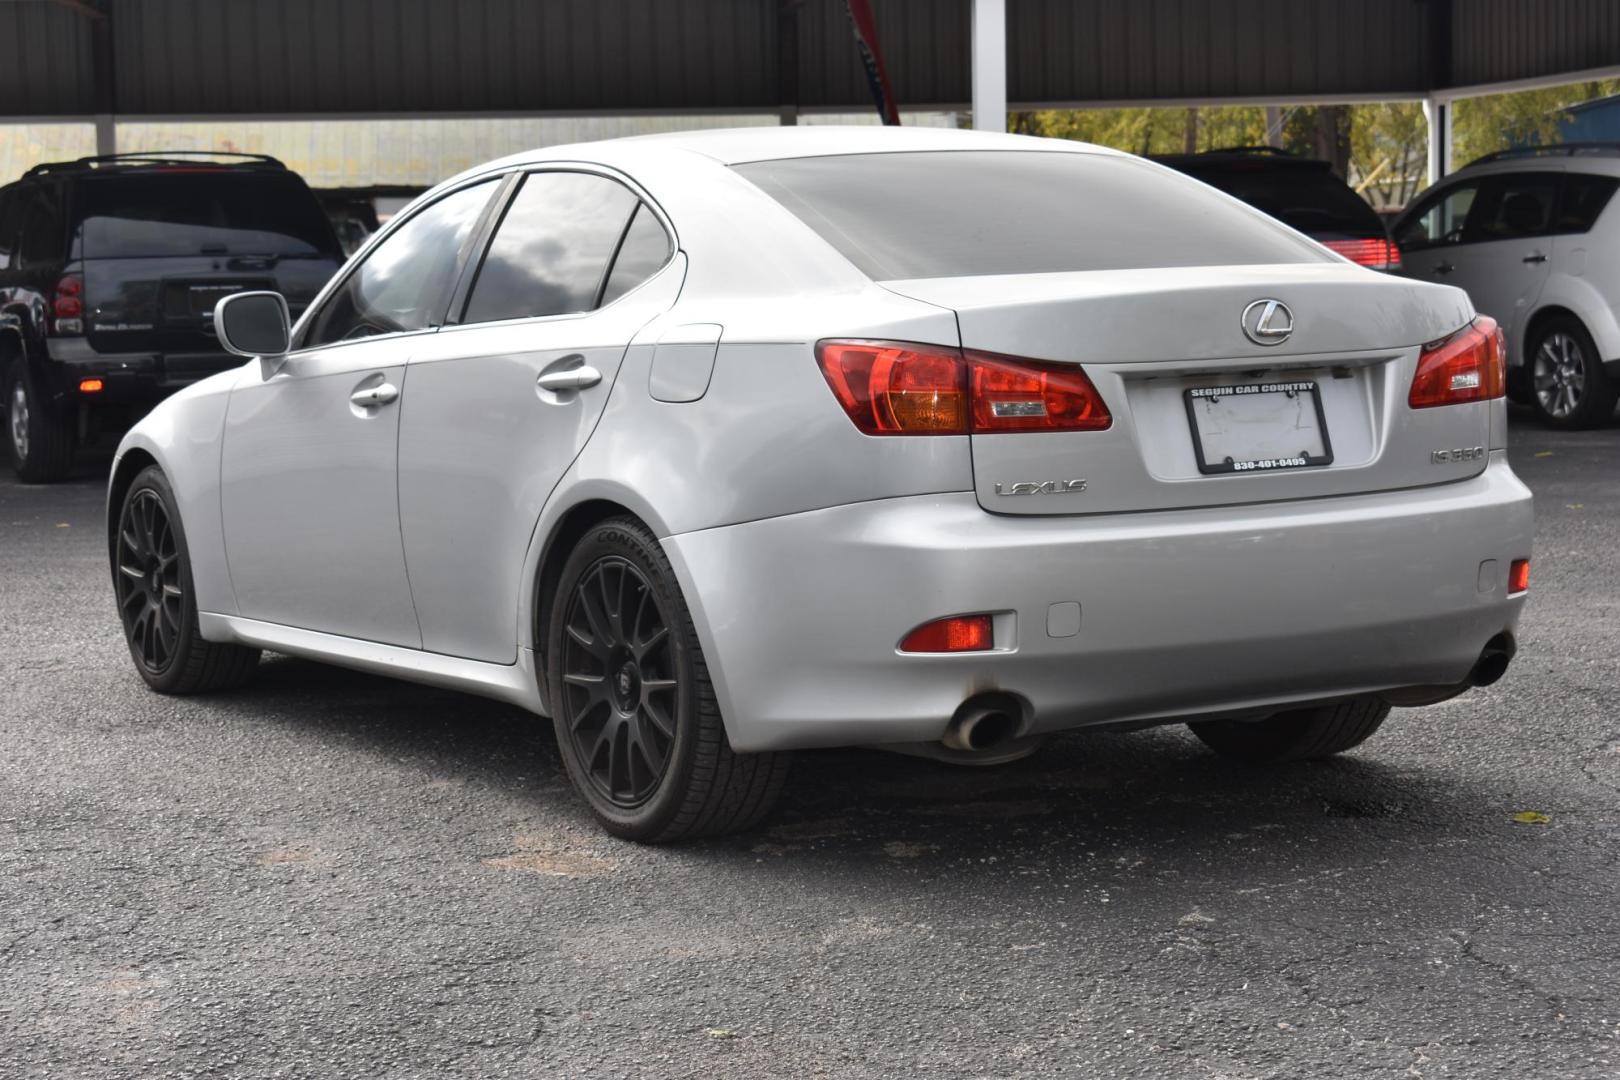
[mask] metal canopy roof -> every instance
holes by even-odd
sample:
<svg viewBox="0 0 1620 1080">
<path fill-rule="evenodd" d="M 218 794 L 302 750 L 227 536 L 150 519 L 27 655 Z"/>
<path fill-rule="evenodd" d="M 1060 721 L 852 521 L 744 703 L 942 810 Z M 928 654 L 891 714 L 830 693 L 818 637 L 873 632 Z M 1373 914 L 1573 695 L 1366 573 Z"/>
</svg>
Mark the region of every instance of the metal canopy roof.
<svg viewBox="0 0 1620 1080">
<path fill-rule="evenodd" d="M 864 109 L 872 105 L 843 0 L 0 0 L 0 118 L 323 116 L 748 111 Z M 1351 100 L 1451 96 L 1518 81 L 1559 81 L 1620 69 L 1620 3 L 1615 0 L 1006 0 L 1007 98 L 1015 108 L 1133 102 Z M 967 108 L 971 97 L 971 0 L 873 0 L 890 77 L 900 105 L 913 108 Z"/>
</svg>

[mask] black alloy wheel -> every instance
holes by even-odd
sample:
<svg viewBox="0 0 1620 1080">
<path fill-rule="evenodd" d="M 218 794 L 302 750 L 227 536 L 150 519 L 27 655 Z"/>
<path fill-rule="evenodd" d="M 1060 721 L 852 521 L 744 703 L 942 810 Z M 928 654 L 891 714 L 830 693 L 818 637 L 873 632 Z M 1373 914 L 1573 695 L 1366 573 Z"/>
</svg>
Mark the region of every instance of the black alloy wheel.
<svg viewBox="0 0 1620 1080">
<path fill-rule="evenodd" d="M 550 710 L 563 763 L 573 785 L 607 831 L 625 838 L 652 844 L 738 831 L 754 825 L 770 811 L 782 788 L 790 756 L 784 753 L 738 753 L 732 750 L 691 613 L 661 542 L 640 520 L 616 516 L 588 527 L 567 555 L 546 608 L 543 656 Z"/>
<path fill-rule="evenodd" d="M 139 674 L 154 691 L 178 694 L 223 690 L 245 683 L 256 672 L 261 650 L 205 640 L 201 635 L 184 531 L 169 482 L 160 469 L 152 465 L 137 475 L 123 497 L 110 547 L 115 596 L 130 653 Z"/>
<path fill-rule="evenodd" d="M 168 671 L 174 661 L 185 610 L 178 543 L 166 508 L 156 489 L 148 487 L 135 491 L 125 504 L 118 528 L 115 559 L 117 597 L 133 656 L 146 672 L 158 677 Z"/>
<path fill-rule="evenodd" d="M 562 687 L 570 736 L 589 783 L 614 806 L 630 810 L 644 803 L 657 788 L 668 768 L 674 746 L 679 680 L 673 659 L 669 623 L 643 573 L 623 557 L 608 556 L 594 562 L 572 591 L 564 624 L 566 638 L 562 662 Z"/>
</svg>

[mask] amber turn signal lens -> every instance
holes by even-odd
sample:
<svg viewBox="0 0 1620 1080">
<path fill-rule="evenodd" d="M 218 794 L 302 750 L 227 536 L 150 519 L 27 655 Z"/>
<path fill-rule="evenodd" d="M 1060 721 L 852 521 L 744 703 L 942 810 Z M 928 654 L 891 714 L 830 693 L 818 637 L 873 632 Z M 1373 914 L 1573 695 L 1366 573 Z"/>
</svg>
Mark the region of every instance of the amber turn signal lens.
<svg viewBox="0 0 1620 1080">
<path fill-rule="evenodd" d="M 100 378 L 86 378 L 79 381 L 78 388 L 81 393 L 96 393 L 104 390 L 104 381 Z"/>
</svg>

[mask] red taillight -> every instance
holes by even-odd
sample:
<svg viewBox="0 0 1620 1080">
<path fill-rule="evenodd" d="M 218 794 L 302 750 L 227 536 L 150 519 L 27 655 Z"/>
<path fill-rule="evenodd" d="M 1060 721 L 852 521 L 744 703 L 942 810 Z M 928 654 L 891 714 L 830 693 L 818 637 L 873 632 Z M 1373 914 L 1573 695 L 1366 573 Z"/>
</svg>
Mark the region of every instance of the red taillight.
<svg viewBox="0 0 1620 1080">
<path fill-rule="evenodd" d="M 869 435 L 929 435 L 966 433 L 968 410 L 965 366 L 958 349 L 871 341 L 826 341 L 817 345 L 817 357 L 824 374 L 836 397 L 859 429 Z"/>
<path fill-rule="evenodd" d="M 993 648 L 993 620 L 990 614 L 977 614 L 944 618 L 919 626 L 906 635 L 898 647 L 901 652 L 918 653 L 946 653 L 989 650 Z"/>
<path fill-rule="evenodd" d="M 1481 315 L 1467 326 L 1446 338 L 1425 346 L 1420 356 L 1409 395 L 1409 405 L 1413 408 L 1425 408 L 1501 398 L 1505 392 L 1505 339 L 1494 319 Z"/>
<path fill-rule="evenodd" d="M 973 429 L 977 433 L 1009 431 L 1103 430 L 1111 426 L 1111 417 L 1094 385 L 1078 365 L 1035 362 L 969 351 Z"/>
<path fill-rule="evenodd" d="M 815 347 L 818 361 L 831 389 L 858 429 L 869 435 L 940 435 L 1001 432 L 1101 430 L 1109 427 L 1112 419 L 1097 390 L 1079 366 L 962 351 L 952 347 L 876 341 L 822 341 Z"/>
<path fill-rule="evenodd" d="M 1508 590 L 1510 594 L 1526 592 L 1529 588 L 1530 578 L 1530 559 L 1516 559 L 1511 562 L 1508 583 Z"/>
<path fill-rule="evenodd" d="M 80 334 L 83 328 L 82 317 L 84 308 L 82 296 L 84 288 L 82 278 L 74 275 L 66 275 L 59 279 L 52 290 L 50 308 L 54 323 L 53 330 L 59 334 Z"/>
<path fill-rule="evenodd" d="M 1321 242 L 1328 248 L 1360 265 L 1380 269 L 1398 269 L 1400 265 L 1400 251 L 1395 244 L 1384 238 L 1346 240 L 1327 240 Z"/>
<path fill-rule="evenodd" d="M 82 278 L 70 275 L 62 277 L 56 284 L 53 293 L 52 311 L 55 318 L 76 318 L 82 315 L 83 309 L 82 299 L 83 285 Z"/>
</svg>

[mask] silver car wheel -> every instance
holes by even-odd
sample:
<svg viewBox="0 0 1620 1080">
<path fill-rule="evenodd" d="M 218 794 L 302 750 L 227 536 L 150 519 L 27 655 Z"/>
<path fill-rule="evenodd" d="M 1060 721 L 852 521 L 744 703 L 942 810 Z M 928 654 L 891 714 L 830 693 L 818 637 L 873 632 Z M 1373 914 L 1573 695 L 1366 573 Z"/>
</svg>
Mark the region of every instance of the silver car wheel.
<svg viewBox="0 0 1620 1080">
<path fill-rule="evenodd" d="M 28 425 L 29 421 L 29 408 L 26 389 L 20 378 L 14 386 L 9 404 L 9 429 L 15 459 L 19 461 L 26 460 L 29 449 Z"/>
<path fill-rule="evenodd" d="M 1542 343 L 1535 357 L 1533 373 L 1533 387 L 1542 407 L 1551 417 L 1563 419 L 1571 415 L 1581 400 L 1586 384 L 1585 358 L 1580 345 L 1572 335 L 1560 331 L 1550 334 Z"/>
</svg>

